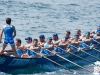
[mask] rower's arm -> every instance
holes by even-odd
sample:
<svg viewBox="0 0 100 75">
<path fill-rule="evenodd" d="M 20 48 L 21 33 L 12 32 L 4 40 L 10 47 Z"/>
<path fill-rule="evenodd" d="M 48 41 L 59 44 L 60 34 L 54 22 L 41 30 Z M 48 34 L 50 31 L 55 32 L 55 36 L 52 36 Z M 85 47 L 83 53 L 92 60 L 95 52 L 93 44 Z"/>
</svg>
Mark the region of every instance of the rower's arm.
<svg viewBox="0 0 100 75">
<path fill-rule="evenodd" d="M 3 31 L 4 31 L 4 27 L 2 27 L 0 33 L 0 42 L 1 42 Z"/>
<path fill-rule="evenodd" d="M 12 52 L 13 51 L 12 48 L 8 50 L 3 50 L 7 52 Z"/>
<path fill-rule="evenodd" d="M 46 49 L 51 49 L 55 46 L 53 44 L 47 48 L 43 48 Z"/>
<path fill-rule="evenodd" d="M 13 39 L 16 35 L 16 30 L 14 26 L 13 27 L 14 32 Z"/>
<path fill-rule="evenodd" d="M 41 48 L 39 47 L 34 47 L 29 49 L 33 50 L 39 50 Z"/>
</svg>

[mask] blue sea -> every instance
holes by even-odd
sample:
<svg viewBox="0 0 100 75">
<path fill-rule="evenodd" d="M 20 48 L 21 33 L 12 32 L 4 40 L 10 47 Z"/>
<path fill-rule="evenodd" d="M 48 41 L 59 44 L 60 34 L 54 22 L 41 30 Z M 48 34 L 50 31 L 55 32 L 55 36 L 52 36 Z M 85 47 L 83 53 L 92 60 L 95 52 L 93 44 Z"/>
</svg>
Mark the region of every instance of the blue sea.
<svg viewBox="0 0 100 75">
<path fill-rule="evenodd" d="M 80 29 L 83 34 L 86 31 L 96 30 L 98 24 L 100 24 L 100 0 L 0 0 L 0 30 L 2 26 L 6 24 L 5 20 L 8 16 L 9 17 L 12 19 L 12 26 L 13 24 L 16 28 L 17 34 L 16 38 L 20 38 L 22 40 L 22 44 L 26 44 L 25 39 L 25 37 L 30 36 L 34 39 L 35 38 L 37 38 L 38 39 L 40 34 L 44 34 L 46 38 L 50 36 L 52 36 L 53 33 L 58 33 L 59 38 L 61 38 L 65 36 L 66 29 L 71 31 L 71 36 L 73 36 L 75 32 L 75 29 Z M 30 66 L 26 68 L 21 69 L 13 70 L 9 72 L 0 72 L 0 75 L 7 75 L 11 74 L 15 75 L 20 74 L 33 75 L 91 75 L 93 74 L 89 73 L 86 71 L 79 68 L 78 69 L 74 69 L 72 70 L 76 73 L 73 74 L 66 70 L 52 64 L 47 64 L 49 65 L 40 65 L 36 67 L 32 66 Z M 88 69 L 88 70 L 93 71 L 93 65 L 91 64 L 84 67 Z M 3 44 L 0 44 L 0 48 L 2 45 Z"/>
</svg>

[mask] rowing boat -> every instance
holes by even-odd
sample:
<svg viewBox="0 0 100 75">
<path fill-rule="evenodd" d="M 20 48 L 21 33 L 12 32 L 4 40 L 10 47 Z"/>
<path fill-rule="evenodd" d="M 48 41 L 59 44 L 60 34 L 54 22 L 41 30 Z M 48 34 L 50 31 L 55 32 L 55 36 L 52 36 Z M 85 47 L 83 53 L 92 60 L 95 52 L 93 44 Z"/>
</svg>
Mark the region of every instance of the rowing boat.
<svg viewBox="0 0 100 75">
<path fill-rule="evenodd" d="M 15 69 L 20 68 L 22 68 L 32 65 L 44 64 L 53 63 L 48 60 L 42 57 L 43 58 L 26 58 L 12 57 L 7 56 L 3 55 L 0 55 L 0 71 L 4 72 Z M 61 56 L 74 62 L 81 65 L 86 65 L 90 63 L 86 62 L 83 60 L 70 54 L 71 53 L 66 53 L 68 54 L 61 54 Z M 75 67 L 76 67 L 76 66 L 70 63 L 65 61 L 65 60 L 62 59 L 55 55 L 53 56 L 48 56 L 48 58 L 58 63 L 63 64 L 61 63 L 66 63 L 66 67 L 70 68 Z M 93 62 L 97 61 L 98 60 L 80 51 L 78 52 L 73 52 L 73 53 L 86 59 Z M 99 58 L 100 58 L 100 53 L 94 50 L 95 49 L 91 49 L 89 50 L 85 50 L 86 52 L 95 56 Z M 70 64 L 70 66 L 68 65 Z"/>
</svg>

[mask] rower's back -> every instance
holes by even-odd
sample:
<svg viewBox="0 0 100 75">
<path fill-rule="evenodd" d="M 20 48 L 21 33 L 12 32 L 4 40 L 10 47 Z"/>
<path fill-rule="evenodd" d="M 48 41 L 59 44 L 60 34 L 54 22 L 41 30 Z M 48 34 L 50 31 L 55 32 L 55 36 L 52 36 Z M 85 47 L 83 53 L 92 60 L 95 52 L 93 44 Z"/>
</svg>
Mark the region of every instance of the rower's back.
<svg viewBox="0 0 100 75">
<path fill-rule="evenodd" d="M 4 28 L 5 40 L 9 40 L 13 39 L 13 31 L 14 33 L 13 26 L 11 25 L 4 25 Z"/>
</svg>

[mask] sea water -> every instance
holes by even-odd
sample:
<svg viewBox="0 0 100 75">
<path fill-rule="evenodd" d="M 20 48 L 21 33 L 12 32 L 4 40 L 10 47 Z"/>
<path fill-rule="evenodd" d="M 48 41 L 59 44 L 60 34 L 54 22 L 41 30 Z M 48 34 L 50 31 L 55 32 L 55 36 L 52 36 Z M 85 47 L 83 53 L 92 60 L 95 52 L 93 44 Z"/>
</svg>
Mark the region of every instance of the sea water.
<svg viewBox="0 0 100 75">
<path fill-rule="evenodd" d="M 86 31 L 96 30 L 98 24 L 100 24 L 100 1 L 98 0 L 0 0 L 0 30 L 2 26 L 6 24 L 5 21 L 6 18 L 9 17 L 12 19 L 12 26 L 13 24 L 16 28 L 17 35 L 16 38 L 20 38 L 22 40 L 22 44 L 26 44 L 25 39 L 25 37 L 31 36 L 33 39 L 35 38 L 39 39 L 39 35 L 42 34 L 44 34 L 46 38 L 50 36 L 52 36 L 53 33 L 58 33 L 59 38 L 61 38 L 65 36 L 66 29 L 71 31 L 71 35 L 72 37 L 75 33 L 75 29 L 80 29 L 82 33 L 82 34 Z M 39 65 L 36 67 L 32 66 L 26 67 L 28 68 L 19 69 L 4 73 L 5 72 L 0 72 L 0 75 L 14 74 L 25 74 L 30 75 L 28 74 L 41 75 L 91 75 L 93 74 L 89 73 L 86 71 L 79 68 L 78 69 L 74 69 L 72 70 L 76 73 L 70 73 L 70 72 L 52 64 L 47 64 L 49 65 Z M 93 71 L 93 65 L 90 64 L 90 65 L 83 66 L 87 69 L 91 71 Z M 3 44 L 0 44 L 0 48 L 1 46 Z"/>
</svg>

